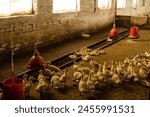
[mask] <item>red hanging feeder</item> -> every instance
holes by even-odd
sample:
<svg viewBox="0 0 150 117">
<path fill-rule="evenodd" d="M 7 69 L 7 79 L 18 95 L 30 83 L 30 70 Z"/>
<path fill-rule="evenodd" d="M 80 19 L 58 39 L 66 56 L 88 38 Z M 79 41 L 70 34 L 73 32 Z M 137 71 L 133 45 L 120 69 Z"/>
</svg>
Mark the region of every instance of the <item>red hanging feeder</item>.
<svg viewBox="0 0 150 117">
<path fill-rule="evenodd" d="M 114 23 L 112 30 L 111 28 L 109 35 L 107 36 L 111 39 L 117 36 L 118 36 L 118 32 L 116 27 Z"/>
<path fill-rule="evenodd" d="M 138 27 L 134 26 L 132 26 L 130 30 L 130 34 L 129 38 L 132 39 L 138 39 L 139 38 L 138 31 Z"/>
<path fill-rule="evenodd" d="M 135 18 L 133 21 L 133 25 L 130 29 L 130 33 L 129 38 L 132 39 L 138 39 L 139 37 L 138 31 L 138 27 L 136 26 L 135 25 Z M 135 16 L 135 8 L 133 8 L 133 16 Z"/>
<path fill-rule="evenodd" d="M 39 52 L 37 51 L 39 50 L 35 50 L 34 53 L 34 54 L 29 61 L 29 62 L 26 66 L 27 68 L 32 70 L 37 71 L 41 69 L 42 69 L 45 64 L 45 63 L 42 57 L 41 57 Z"/>
<path fill-rule="evenodd" d="M 40 55 L 40 53 L 38 51 L 37 45 L 39 44 L 37 39 L 34 47 L 34 54 L 26 65 L 26 69 L 27 68 L 34 71 L 40 71 L 38 70 L 43 69 L 44 66 L 46 66 L 46 64 L 43 59 Z M 39 34 L 41 34 L 41 29 L 40 32 Z M 38 36 L 41 37 L 41 35 Z M 40 21 L 41 23 L 41 20 Z"/>
</svg>

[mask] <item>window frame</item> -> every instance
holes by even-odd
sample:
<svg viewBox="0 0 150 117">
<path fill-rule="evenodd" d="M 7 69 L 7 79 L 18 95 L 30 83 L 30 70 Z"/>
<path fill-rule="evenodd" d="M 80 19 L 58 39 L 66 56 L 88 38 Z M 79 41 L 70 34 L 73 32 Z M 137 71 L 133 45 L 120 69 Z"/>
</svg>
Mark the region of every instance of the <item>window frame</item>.
<svg viewBox="0 0 150 117">
<path fill-rule="evenodd" d="M 53 14 L 57 14 L 57 13 L 68 13 L 68 12 L 72 12 L 73 13 L 73 12 L 77 12 L 80 11 L 80 0 L 74 0 L 75 3 L 75 6 L 76 6 L 75 9 L 73 9 L 71 10 L 71 9 L 62 9 L 62 10 L 61 9 L 54 8 L 55 5 L 54 5 L 54 1 L 56 2 L 56 0 L 54 0 L 52 1 L 52 12 Z M 68 1 L 71 1 L 71 0 L 68 0 Z M 58 2 L 59 0 L 57 1 Z M 59 3 L 60 6 L 60 3 Z M 62 1 L 62 0 L 61 0 Z M 55 3 L 56 4 L 56 3 Z M 56 9 L 57 9 L 57 10 Z"/>
<path fill-rule="evenodd" d="M 117 0 L 117 9 L 122 9 L 126 8 L 127 4 L 127 1 L 126 0 L 122 0 L 122 3 L 121 6 L 122 4 L 121 8 L 120 5 L 118 8 L 118 1 L 121 1 L 121 0 Z M 124 3 L 124 4 L 123 5 L 123 3 Z"/>
<path fill-rule="evenodd" d="M 138 1 L 136 0 L 132 0 L 132 7 L 135 8 L 138 6 Z"/>
<path fill-rule="evenodd" d="M 103 2 L 106 1 L 105 3 L 103 3 L 103 5 L 106 5 L 106 6 L 102 7 L 100 5 L 99 1 L 101 1 L 101 0 L 98 0 L 98 7 L 99 9 L 109 9 L 112 8 L 112 0 L 108 0 L 107 2 L 106 0 L 103 0 Z M 105 4 L 108 2 L 108 5 Z M 107 7 L 106 6 L 107 6 Z"/>
<path fill-rule="evenodd" d="M 35 7 L 36 9 L 35 4 L 38 4 L 36 2 L 38 1 L 36 0 L 31 0 L 31 9 L 27 9 L 26 11 L 20 10 L 16 11 L 18 10 L 14 11 L 11 11 L 11 8 L 14 9 L 12 8 L 13 4 L 11 0 L 9 0 L 10 2 L 6 5 L 9 6 L 7 10 L 9 11 L 7 13 L 3 12 L 0 13 L 0 18 L 11 17 L 22 16 L 31 15 L 35 14 Z M 25 1 L 27 0 L 23 0 Z M 12 3 L 12 7 L 11 5 Z"/>
<path fill-rule="evenodd" d="M 141 2 L 141 6 L 145 6 L 145 2 L 147 1 L 143 0 Z"/>
</svg>

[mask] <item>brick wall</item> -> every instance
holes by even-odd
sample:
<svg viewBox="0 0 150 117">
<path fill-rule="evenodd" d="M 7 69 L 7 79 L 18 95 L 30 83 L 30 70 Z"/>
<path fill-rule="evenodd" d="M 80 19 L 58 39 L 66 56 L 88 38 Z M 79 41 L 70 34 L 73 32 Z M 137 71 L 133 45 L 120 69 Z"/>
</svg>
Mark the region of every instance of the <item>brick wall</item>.
<svg viewBox="0 0 150 117">
<path fill-rule="evenodd" d="M 83 32 L 90 33 L 102 30 L 103 28 L 112 24 L 114 19 L 114 4 L 113 4 L 111 9 L 101 10 L 97 8 L 97 0 L 80 0 L 81 5 L 80 6 L 80 11 L 78 12 L 54 14 L 52 12 L 52 0 L 34 0 L 34 5 L 35 13 L 30 15 L 19 16 L 5 17 L 0 17 L 0 53 L 4 54 L 9 52 L 10 44 L 10 39 L 12 35 L 14 49 L 15 47 L 16 51 L 22 49 L 32 48 L 36 41 L 40 44 L 47 43 L 51 44 L 51 43 L 63 41 L 61 40 L 65 39 L 69 39 L 73 37 L 78 36 Z"/>
</svg>

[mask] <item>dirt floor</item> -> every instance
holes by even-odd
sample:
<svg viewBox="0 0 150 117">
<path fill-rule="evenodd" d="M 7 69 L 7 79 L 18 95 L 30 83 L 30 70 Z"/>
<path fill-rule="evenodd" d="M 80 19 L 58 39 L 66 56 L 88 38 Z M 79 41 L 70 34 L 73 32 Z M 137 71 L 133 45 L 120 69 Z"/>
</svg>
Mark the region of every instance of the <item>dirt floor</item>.
<svg viewBox="0 0 150 117">
<path fill-rule="evenodd" d="M 141 86 L 141 85 L 133 83 L 124 83 L 121 85 L 117 86 L 107 85 L 107 84 L 97 88 L 95 92 L 96 93 L 85 94 L 81 96 L 78 90 L 78 87 L 75 82 L 72 81 L 73 74 L 72 70 L 72 66 L 71 66 L 66 69 L 68 69 L 67 74 L 68 75 L 67 86 L 65 89 L 61 90 L 57 90 L 52 87 L 49 87 L 48 92 L 44 95 L 40 95 L 37 91 L 36 93 L 35 88 L 33 88 L 30 92 L 30 96 L 28 97 L 26 97 L 26 99 L 37 100 L 45 100 L 43 99 L 50 100 L 85 100 L 89 99 L 100 100 L 148 100 L 149 98 L 149 88 Z M 139 32 L 140 36 L 139 40 L 132 40 L 128 38 L 125 39 L 105 49 L 106 54 L 93 57 L 95 61 L 101 64 L 105 63 L 104 62 L 104 61 L 108 62 L 109 61 L 121 61 L 125 60 L 126 57 L 131 58 L 132 58 L 139 53 L 143 53 L 146 51 L 150 51 L 150 30 L 140 30 Z M 89 62 L 83 62 L 84 64 L 84 66 L 89 66 Z M 34 87 L 37 85 L 37 83 L 36 83 L 35 82 Z"/>
</svg>

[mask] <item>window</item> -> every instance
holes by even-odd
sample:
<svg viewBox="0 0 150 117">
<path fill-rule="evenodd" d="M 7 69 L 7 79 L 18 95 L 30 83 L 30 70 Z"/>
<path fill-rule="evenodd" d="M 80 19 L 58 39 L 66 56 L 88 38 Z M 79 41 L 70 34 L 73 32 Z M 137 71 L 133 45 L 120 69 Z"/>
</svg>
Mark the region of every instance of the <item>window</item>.
<svg viewBox="0 0 150 117">
<path fill-rule="evenodd" d="M 117 8 L 125 8 L 126 6 L 126 0 L 117 0 Z"/>
<path fill-rule="evenodd" d="M 145 6 L 145 0 L 142 0 L 141 5 L 141 6 Z"/>
<path fill-rule="evenodd" d="M 98 0 L 98 7 L 103 9 L 110 8 L 111 8 L 111 1 L 113 0 Z"/>
<path fill-rule="evenodd" d="M 80 0 L 53 0 L 53 13 L 57 13 L 68 12 L 73 12 L 81 10 L 80 9 Z"/>
<path fill-rule="evenodd" d="M 132 7 L 136 8 L 137 4 L 137 0 L 132 0 Z"/>
<path fill-rule="evenodd" d="M 11 15 L 24 14 L 31 14 L 33 12 L 32 5 L 32 0 L 0 0 L 0 16 L 7 16 Z"/>
</svg>

